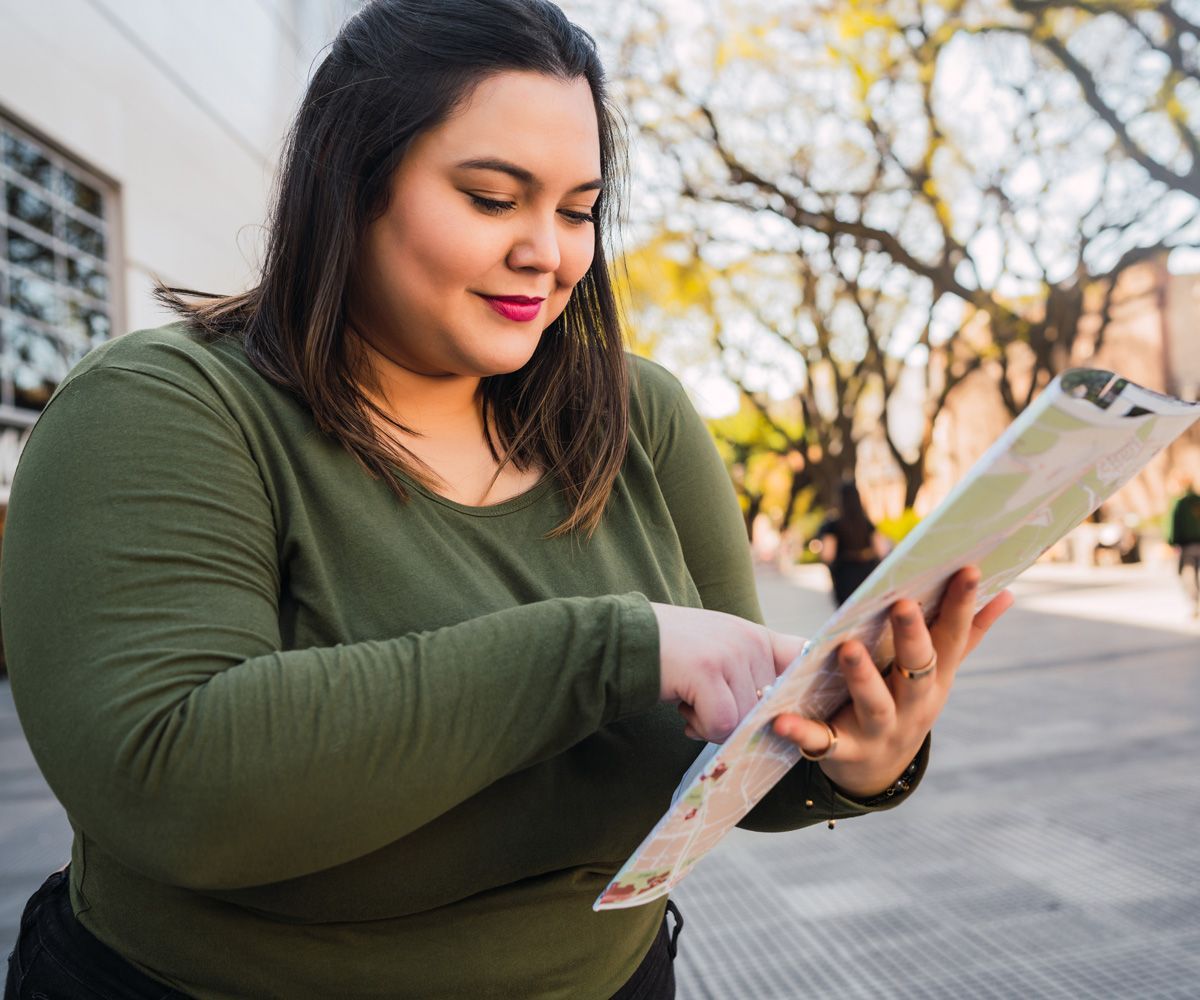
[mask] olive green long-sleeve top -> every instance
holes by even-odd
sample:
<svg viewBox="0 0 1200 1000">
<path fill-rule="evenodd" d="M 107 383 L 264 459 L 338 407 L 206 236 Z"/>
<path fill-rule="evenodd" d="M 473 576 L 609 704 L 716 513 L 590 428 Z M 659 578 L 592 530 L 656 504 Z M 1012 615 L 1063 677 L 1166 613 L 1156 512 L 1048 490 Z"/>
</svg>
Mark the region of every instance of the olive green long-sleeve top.
<svg viewBox="0 0 1200 1000">
<path fill-rule="evenodd" d="M 713 443 L 677 381 L 657 365 L 632 359 L 629 453 L 595 537 L 545 538 L 566 512 L 552 480 L 495 506 L 465 507 L 414 484 L 405 504 L 314 426 L 309 410 L 254 371 L 237 341 L 203 342 L 179 325 L 123 336 L 88 355 L 60 387 L 33 431 L 15 476 L 6 531 L 0 599 L 14 698 L 30 747 L 74 827 L 70 899 L 89 931 L 152 976 L 198 998 L 539 997 L 606 998 L 642 960 L 662 918 L 664 903 L 596 915 L 590 904 L 668 804 L 673 787 L 699 750 L 673 707 L 659 703 L 659 636 L 650 601 L 712 608 L 760 621 L 741 515 Z M 800 764 L 745 820 L 752 829 L 786 829 L 867 810 L 837 795 L 815 766 Z"/>
</svg>

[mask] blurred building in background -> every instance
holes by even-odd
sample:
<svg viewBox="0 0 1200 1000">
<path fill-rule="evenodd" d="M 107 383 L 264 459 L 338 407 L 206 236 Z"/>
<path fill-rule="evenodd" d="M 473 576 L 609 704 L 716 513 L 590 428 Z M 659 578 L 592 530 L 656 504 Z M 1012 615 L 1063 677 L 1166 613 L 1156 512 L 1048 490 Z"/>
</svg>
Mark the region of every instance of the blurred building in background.
<svg viewBox="0 0 1200 1000">
<path fill-rule="evenodd" d="M 117 333 L 165 321 L 149 296 L 154 279 L 216 293 L 244 289 L 255 271 L 268 195 L 283 134 L 315 58 L 356 3 L 351 0 L 214 0 L 201 4 L 165 4 L 147 0 L 0 0 L 0 335 L 0 518 L 24 435 L 62 377 L 89 348 Z"/>
<path fill-rule="evenodd" d="M 1072 357 L 1073 365 L 1108 369 L 1150 389 L 1193 400 L 1200 398 L 1200 275 L 1170 273 L 1165 256 L 1132 267 L 1122 275 L 1113 298 L 1110 319 L 1097 341 L 1100 302 L 1096 302 L 1082 323 L 1082 333 Z M 994 379 L 986 370 L 977 372 L 956 389 L 936 424 L 926 483 L 918 503 L 918 513 L 925 514 L 943 498 L 1012 420 L 999 398 Z M 1180 471 L 1200 476 L 1200 428 L 1195 428 L 1160 455 L 1106 504 L 1105 517 L 1127 519 L 1152 533 L 1178 485 L 1173 482 Z M 863 449 L 860 468 L 873 511 L 879 516 L 894 516 L 903 505 L 903 481 L 881 440 Z"/>
</svg>

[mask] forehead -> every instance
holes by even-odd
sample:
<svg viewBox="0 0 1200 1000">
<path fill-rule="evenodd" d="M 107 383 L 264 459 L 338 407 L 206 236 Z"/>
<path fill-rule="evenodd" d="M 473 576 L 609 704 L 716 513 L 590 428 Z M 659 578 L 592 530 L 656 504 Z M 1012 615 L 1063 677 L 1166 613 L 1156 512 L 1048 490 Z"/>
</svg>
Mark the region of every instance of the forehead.
<svg viewBox="0 0 1200 1000">
<path fill-rule="evenodd" d="M 489 77 L 479 84 L 454 116 L 420 136 L 411 152 L 446 169 L 465 159 L 482 156 L 504 159 L 526 168 L 549 185 L 571 187 L 600 175 L 599 129 L 592 92 L 585 78 L 564 81 L 541 73 L 505 72 Z"/>
</svg>

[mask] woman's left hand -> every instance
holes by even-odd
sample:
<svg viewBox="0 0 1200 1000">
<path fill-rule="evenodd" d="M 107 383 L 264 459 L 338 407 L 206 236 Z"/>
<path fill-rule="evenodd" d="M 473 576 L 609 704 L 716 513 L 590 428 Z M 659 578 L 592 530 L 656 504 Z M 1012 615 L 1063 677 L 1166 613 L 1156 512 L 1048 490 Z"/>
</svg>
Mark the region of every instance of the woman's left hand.
<svg viewBox="0 0 1200 1000">
<path fill-rule="evenodd" d="M 923 676 L 909 677 L 894 667 L 887 678 L 881 674 L 862 643 L 852 639 L 839 646 L 839 666 L 845 678 L 851 699 L 829 722 L 837 734 L 836 744 L 821 758 L 820 767 L 839 790 L 855 798 L 870 798 L 883 792 L 897 780 L 916 755 L 945 704 L 959 664 L 1014 601 L 1010 592 L 1003 591 L 977 613 L 973 611 L 980 574 L 977 567 L 967 566 L 950 580 L 935 625 L 927 629 L 920 605 L 911 600 L 899 600 L 890 611 L 894 635 L 895 665 L 918 672 L 936 657 L 936 668 Z M 830 736 L 824 724 L 787 712 L 774 719 L 774 732 L 793 741 L 806 754 L 819 757 L 830 745 Z"/>
</svg>

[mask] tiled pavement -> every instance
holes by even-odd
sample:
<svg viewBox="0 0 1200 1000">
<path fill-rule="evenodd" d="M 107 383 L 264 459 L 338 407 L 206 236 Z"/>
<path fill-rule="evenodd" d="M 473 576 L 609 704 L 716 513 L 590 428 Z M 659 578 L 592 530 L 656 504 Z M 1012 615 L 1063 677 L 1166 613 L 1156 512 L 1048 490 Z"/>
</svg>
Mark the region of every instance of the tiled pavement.
<svg viewBox="0 0 1200 1000">
<path fill-rule="evenodd" d="M 1037 566 L 1018 585 L 1019 602 L 964 670 L 935 734 L 933 763 L 917 796 L 894 812 L 786 834 L 762 835 L 735 831 L 675 894 L 687 920 L 677 967 L 680 1000 L 837 996 L 841 998 L 1083 998 L 1087 997 L 1194 998 L 1200 995 L 1200 627 L 1187 620 L 1168 571 L 1118 568 L 1086 572 Z M 65 818 L 41 782 L 18 727 L 7 683 L 0 683 L 0 956 L 8 953 L 23 900 L 46 873 L 66 861 L 69 841 Z M 769 622 L 794 632 L 812 631 L 829 611 L 819 572 L 786 579 L 765 571 L 759 581 Z"/>
<path fill-rule="evenodd" d="M 1037 566 L 1017 585 L 1018 603 L 963 670 L 935 732 L 932 766 L 913 800 L 888 813 L 781 835 L 735 832 L 674 895 L 687 921 L 681 940 L 680 998 L 977 998 L 1200 997 L 1200 626 L 1190 621 L 1169 572 L 1121 568 L 1088 572 Z M 760 583 L 768 618 L 780 628 L 798 617 L 797 632 L 814 627 L 828 610 L 821 602 L 799 600 L 795 587 L 765 574 Z"/>
</svg>

